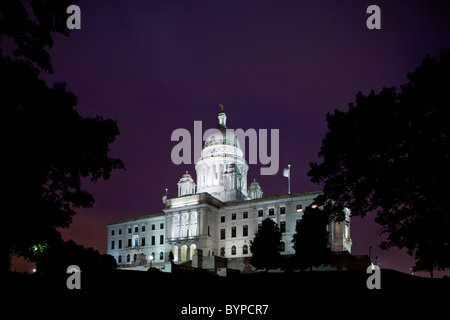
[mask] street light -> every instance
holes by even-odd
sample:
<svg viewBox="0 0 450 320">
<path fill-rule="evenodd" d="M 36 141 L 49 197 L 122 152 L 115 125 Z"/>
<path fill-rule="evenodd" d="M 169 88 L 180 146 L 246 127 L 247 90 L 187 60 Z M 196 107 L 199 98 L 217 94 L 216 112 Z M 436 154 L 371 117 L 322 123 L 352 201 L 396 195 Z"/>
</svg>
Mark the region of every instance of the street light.
<svg viewBox="0 0 450 320">
<path fill-rule="evenodd" d="M 150 261 L 150 269 L 152 266 L 152 260 L 154 259 L 153 255 L 150 255 L 149 259 Z"/>
</svg>

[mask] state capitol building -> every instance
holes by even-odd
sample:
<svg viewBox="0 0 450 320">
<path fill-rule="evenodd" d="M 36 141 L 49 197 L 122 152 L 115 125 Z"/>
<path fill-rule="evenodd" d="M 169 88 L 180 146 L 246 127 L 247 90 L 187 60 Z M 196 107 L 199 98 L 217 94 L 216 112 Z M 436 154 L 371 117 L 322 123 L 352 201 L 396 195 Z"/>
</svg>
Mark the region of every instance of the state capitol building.
<svg viewBox="0 0 450 320">
<path fill-rule="evenodd" d="M 249 268 L 250 248 L 250 244 L 263 220 L 269 218 L 276 222 L 282 233 L 282 255 L 291 255 L 295 253 L 291 242 L 297 222 L 302 219 L 303 209 L 311 204 L 320 191 L 314 191 L 282 195 L 264 196 L 261 186 L 255 180 L 247 185 L 247 175 L 249 167 L 244 157 L 238 140 L 234 133 L 226 128 L 226 114 L 222 111 L 218 116 L 218 130 L 206 138 L 200 157 L 195 164 L 196 182 L 187 171 L 178 182 L 178 197 L 167 199 L 162 213 L 107 223 L 108 235 L 107 253 L 115 258 L 119 268 L 132 267 L 146 270 L 150 265 L 159 268 L 163 271 L 171 272 L 170 253 L 172 251 L 174 264 L 217 271 L 219 265 L 228 268 L 242 271 Z M 329 223 L 328 228 L 330 235 L 330 247 L 333 252 L 350 252 L 352 243 L 350 236 L 350 214 L 347 210 L 345 221 Z"/>
</svg>

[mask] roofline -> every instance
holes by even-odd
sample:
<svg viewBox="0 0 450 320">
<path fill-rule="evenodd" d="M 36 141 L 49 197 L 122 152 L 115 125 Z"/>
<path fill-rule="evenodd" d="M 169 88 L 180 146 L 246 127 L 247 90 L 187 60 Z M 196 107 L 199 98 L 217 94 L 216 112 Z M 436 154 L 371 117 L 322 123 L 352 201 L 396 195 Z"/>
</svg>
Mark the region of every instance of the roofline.
<svg viewBox="0 0 450 320">
<path fill-rule="evenodd" d="M 106 226 L 122 223 L 127 222 L 133 221 L 137 221 L 145 219 L 157 217 L 163 216 L 166 214 L 162 213 L 157 213 L 159 214 L 154 214 L 142 216 L 133 217 L 125 219 L 114 221 L 107 223 L 106 222 Z"/>
<path fill-rule="evenodd" d="M 259 198 L 241 201 L 232 201 L 224 202 L 224 206 L 228 204 L 233 205 L 237 203 L 246 202 L 251 202 L 266 201 L 271 200 L 286 199 L 304 196 L 311 195 L 318 195 L 324 192 L 322 191 L 324 190 L 312 190 L 314 191 L 309 191 L 297 193 L 287 194 L 282 194 L 266 196 Z"/>
<path fill-rule="evenodd" d="M 276 195 L 264 196 L 261 198 L 259 198 L 248 200 L 231 201 L 223 202 L 206 192 L 203 192 L 208 196 L 221 203 L 221 206 L 234 205 L 240 203 L 244 203 L 257 202 L 266 201 L 274 199 L 285 199 L 318 194 L 323 193 L 323 190 L 312 190 L 314 191 L 309 191 L 297 193 L 287 194 Z M 164 211 L 163 213 L 154 214 L 142 216 L 133 217 L 129 218 L 106 223 L 106 226 L 118 224 L 127 222 L 136 221 L 163 216 L 165 215 Z"/>
</svg>

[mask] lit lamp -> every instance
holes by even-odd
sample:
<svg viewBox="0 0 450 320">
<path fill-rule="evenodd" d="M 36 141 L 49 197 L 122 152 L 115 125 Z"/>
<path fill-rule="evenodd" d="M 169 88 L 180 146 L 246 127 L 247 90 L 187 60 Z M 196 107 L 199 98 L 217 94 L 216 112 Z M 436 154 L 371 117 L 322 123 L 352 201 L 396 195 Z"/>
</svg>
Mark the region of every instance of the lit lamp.
<svg viewBox="0 0 450 320">
<path fill-rule="evenodd" d="M 150 255 L 149 259 L 150 261 L 150 269 L 152 266 L 152 260 L 154 259 L 153 255 Z"/>
</svg>

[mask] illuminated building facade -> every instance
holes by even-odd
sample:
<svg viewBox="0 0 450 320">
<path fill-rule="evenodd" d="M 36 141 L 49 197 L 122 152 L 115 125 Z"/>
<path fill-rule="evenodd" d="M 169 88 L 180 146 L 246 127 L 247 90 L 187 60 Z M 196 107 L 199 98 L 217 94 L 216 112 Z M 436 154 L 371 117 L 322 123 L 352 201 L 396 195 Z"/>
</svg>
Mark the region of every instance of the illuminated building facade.
<svg viewBox="0 0 450 320">
<path fill-rule="evenodd" d="M 187 171 L 178 182 L 178 197 L 167 199 L 163 213 L 108 223 L 108 254 L 113 255 L 119 266 L 147 267 L 151 264 L 156 267 L 167 270 L 171 251 L 174 263 L 207 269 L 216 269 L 217 257 L 226 259 L 228 268 L 242 270 L 248 262 L 247 258 L 251 257 L 250 244 L 263 220 L 267 218 L 273 219 L 278 225 L 283 235 L 282 239 L 284 246 L 281 254 L 293 254 L 292 239 L 296 224 L 302 217 L 304 208 L 311 204 L 320 191 L 270 196 L 263 197 L 263 192 L 256 180 L 247 185 L 247 175 L 249 167 L 244 157 L 237 138 L 226 126 L 226 115 L 222 111 L 218 117 L 218 130 L 207 137 L 200 158 L 196 163 L 197 183 Z M 351 251 L 350 226 L 350 214 L 347 210 L 345 221 L 331 223 L 328 227 L 330 234 L 330 246 L 333 252 Z"/>
</svg>

